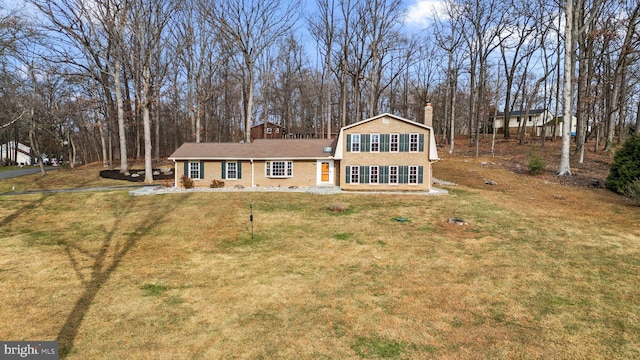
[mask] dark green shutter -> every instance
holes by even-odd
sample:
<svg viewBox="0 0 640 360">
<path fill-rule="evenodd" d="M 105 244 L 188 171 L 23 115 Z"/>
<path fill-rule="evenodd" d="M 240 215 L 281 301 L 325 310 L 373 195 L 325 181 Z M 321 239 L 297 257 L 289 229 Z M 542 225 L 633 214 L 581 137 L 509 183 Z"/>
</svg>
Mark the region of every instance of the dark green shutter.
<svg viewBox="0 0 640 360">
<path fill-rule="evenodd" d="M 204 179 L 205 178 L 204 167 L 205 164 L 204 161 L 201 161 L 200 164 L 200 179 Z"/>
<path fill-rule="evenodd" d="M 189 168 L 189 163 L 190 162 L 186 161 L 184 163 L 184 176 L 188 178 L 190 177 Z"/>
<path fill-rule="evenodd" d="M 347 152 L 351 152 L 351 134 L 347 134 L 347 145 L 346 150 Z"/>
<path fill-rule="evenodd" d="M 419 137 L 419 151 L 422 152 L 424 151 L 424 142 L 425 136 L 424 134 L 420 134 Z"/>
<path fill-rule="evenodd" d="M 350 174 L 351 176 L 350 172 L 351 168 L 350 166 L 346 166 L 346 170 L 345 173 L 346 171 L 345 182 L 348 184 L 350 184 Z"/>
<path fill-rule="evenodd" d="M 363 135 L 363 144 L 362 148 L 364 152 L 369 152 L 370 150 L 370 142 L 371 136 L 370 134 L 367 134 Z"/>
<path fill-rule="evenodd" d="M 418 183 L 421 184 L 424 182 L 423 176 L 423 172 L 424 168 L 423 166 L 419 166 L 418 169 Z"/>
<path fill-rule="evenodd" d="M 242 163 L 238 161 L 237 164 L 237 179 L 241 179 L 242 177 L 242 167 L 241 165 Z"/>
<path fill-rule="evenodd" d="M 390 134 L 382 134 L 381 137 L 381 141 L 382 143 L 380 149 L 381 152 L 389 152 Z"/>
<path fill-rule="evenodd" d="M 407 152 L 409 149 L 409 134 L 400 134 L 399 139 L 400 137 L 400 144 L 399 151 L 402 152 Z"/>
<path fill-rule="evenodd" d="M 368 182 L 368 166 L 360 166 L 360 183 L 363 184 Z"/>
<path fill-rule="evenodd" d="M 380 169 L 380 183 L 386 184 L 389 183 L 389 166 L 381 166 Z"/>
<path fill-rule="evenodd" d="M 226 161 L 222 161 L 221 164 L 221 179 L 226 179 Z"/>
</svg>

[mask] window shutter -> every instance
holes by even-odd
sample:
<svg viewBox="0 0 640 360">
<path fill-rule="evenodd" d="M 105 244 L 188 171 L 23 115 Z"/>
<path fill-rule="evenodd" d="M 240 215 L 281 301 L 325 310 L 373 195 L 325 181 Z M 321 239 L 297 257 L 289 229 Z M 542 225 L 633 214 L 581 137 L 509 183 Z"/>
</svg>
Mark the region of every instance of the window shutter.
<svg viewBox="0 0 640 360">
<path fill-rule="evenodd" d="M 418 183 L 421 184 L 424 182 L 423 176 L 423 172 L 424 168 L 423 166 L 419 166 L 418 169 Z"/>
<path fill-rule="evenodd" d="M 364 183 L 369 183 L 370 181 L 370 166 L 364 166 Z"/>
<path fill-rule="evenodd" d="M 420 134 L 419 137 L 419 151 L 422 152 L 424 151 L 424 142 L 425 136 L 424 134 Z"/>
<path fill-rule="evenodd" d="M 409 134 L 400 134 L 399 138 L 400 142 L 399 151 L 402 152 L 408 152 Z"/>
<path fill-rule="evenodd" d="M 402 166 L 403 174 L 403 183 L 406 184 L 408 183 L 409 167 L 407 166 Z"/>
<path fill-rule="evenodd" d="M 221 164 L 221 179 L 226 179 L 226 161 L 222 161 Z"/>
<path fill-rule="evenodd" d="M 364 166 L 360 166 L 359 177 L 359 183 L 363 184 L 367 182 L 366 179 L 367 178 L 366 173 L 366 169 L 369 167 Z"/>
<path fill-rule="evenodd" d="M 205 178 L 204 173 L 204 165 L 205 165 L 204 161 L 201 161 L 200 164 L 200 172 L 199 170 L 200 175 L 200 179 L 204 179 Z"/>
<path fill-rule="evenodd" d="M 346 151 L 349 152 L 351 151 L 351 134 L 347 134 L 347 142 Z"/>
<path fill-rule="evenodd" d="M 237 163 L 237 179 L 241 179 L 242 177 L 242 168 L 241 164 L 242 164 L 239 160 Z"/>
<path fill-rule="evenodd" d="M 383 152 L 388 152 L 389 150 L 390 135 L 388 134 L 383 134 L 380 136 L 381 140 L 380 151 Z"/>
<path fill-rule="evenodd" d="M 190 177 L 189 168 L 189 163 L 190 162 L 186 161 L 184 163 L 184 176 L 188 178 Z"/>
<path fill-rule="evenodd" d="M 362 136 L 363 140 L 363 144 L 362 148 L 364 152 L 369 152 L 370 150 L 370 141 L 371 135 L 369 134 L 364 134 L 366 135 Z"/>
<path fill-rule="evenodd" d="M 348 184 L 350 184 L 350 179 L 351 173 L 350 175 L 351 168 L 350 166 L 346 166 L 346 169 L 345 174 L 346 172 L 345 182 Z"/>
<path fill-rule="evenodd" d="M 380 182 L 385 184 L 388 183 L 389 183 L 389 166 L 381 166 L 380 169 Z"/>
</svg>

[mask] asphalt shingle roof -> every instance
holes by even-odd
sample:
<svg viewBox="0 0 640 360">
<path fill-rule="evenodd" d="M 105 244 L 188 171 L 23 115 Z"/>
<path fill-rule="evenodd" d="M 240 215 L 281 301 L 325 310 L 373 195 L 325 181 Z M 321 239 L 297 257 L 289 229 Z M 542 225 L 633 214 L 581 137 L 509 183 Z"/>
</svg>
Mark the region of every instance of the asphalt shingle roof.
<svg viewBox="0 0 640 360">
<path fill-rule="evenodd" d="M 184 143 L 168 158 L 172 160 L 206 160 L 229 159 L 237 160 L 250 159 L 308 159 L 327 158 L 333 155 L 335 151 L 336 139 L 257 139 L 250 143 Z M 324 152 L 326 147 L 331 147 L 331 153 Z"/>
</svg>

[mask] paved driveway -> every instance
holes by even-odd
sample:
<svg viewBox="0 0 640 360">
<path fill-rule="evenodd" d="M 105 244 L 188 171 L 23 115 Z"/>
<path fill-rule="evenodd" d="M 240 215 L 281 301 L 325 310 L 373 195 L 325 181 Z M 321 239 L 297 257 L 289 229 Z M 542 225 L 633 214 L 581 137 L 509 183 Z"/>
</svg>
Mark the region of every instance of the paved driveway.
<svg viewBox="0 0 640 360">
<path fill-rule="evenodd" d="M 32 166 L 30 167 L 25 167 L 21 169 L 16 170 L 0 171 L 0 180 L 5 179 L 17 177 L 31 174 L 35 174 L 40 172 L 40 167 L 38 166 Z M 45 169 L 48 171 L 57 169 L 54 167 L 46 167 Z"/>
</svg>

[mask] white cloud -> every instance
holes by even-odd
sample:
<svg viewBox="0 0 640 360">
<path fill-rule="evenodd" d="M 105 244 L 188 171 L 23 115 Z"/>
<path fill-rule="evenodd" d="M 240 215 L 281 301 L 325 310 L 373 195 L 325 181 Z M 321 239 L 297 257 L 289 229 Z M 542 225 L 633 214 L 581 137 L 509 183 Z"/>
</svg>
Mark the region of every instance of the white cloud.
<svg viewBox="0 0 640 360">
<path fill-rule="evenodd" d="M 405 20 L 405 24 L 413 26 L 426 26 L 434 17 L 437 14 L 442 17 L 444 16 L 444 12 L 445 4 L 444 0 L 415 0 L 415 3 L 408 6 L 407 13 Z"/>
</svg>

